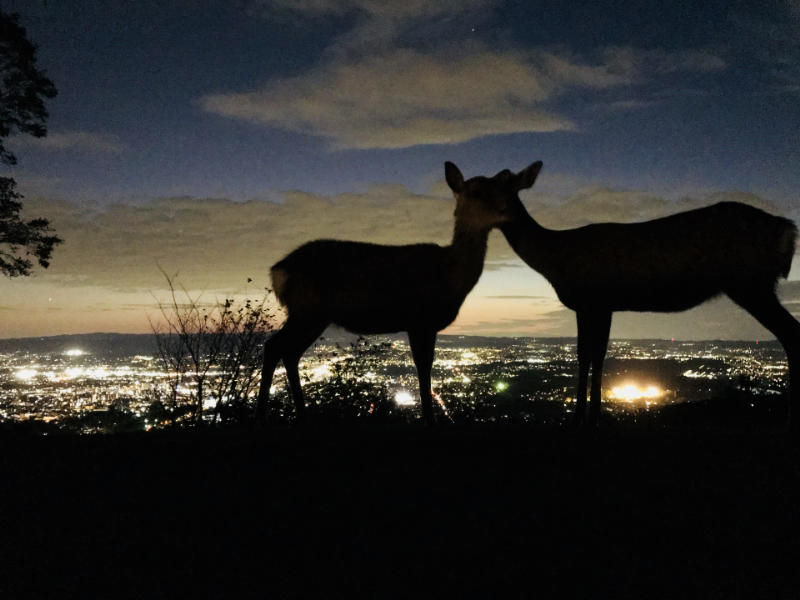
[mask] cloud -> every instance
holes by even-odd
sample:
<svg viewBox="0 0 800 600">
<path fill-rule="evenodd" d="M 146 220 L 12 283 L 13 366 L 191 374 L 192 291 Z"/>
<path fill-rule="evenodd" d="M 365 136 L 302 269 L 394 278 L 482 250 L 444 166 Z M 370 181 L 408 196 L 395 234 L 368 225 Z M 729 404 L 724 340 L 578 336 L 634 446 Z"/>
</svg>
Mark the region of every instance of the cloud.
<svg viewBox="0 0 800 600">
<path fill-rule="evenodd" d="M 622 99 L 604 103 L 600 103 L 593 106 L 593 110 L 624 110 L 644 108 L 648 108 L 659 104 L 659 101 L 652 100 L 630 99 Z"/>
<path fill-rule="evenodd" d="M 656 68 L 652 71 L 659 74 L 677 72 L 709 72 L 720 71 L 724 69 L 728 66 L 724 58 L 713 52 L 705 50 L 687 50 L 670 53 L 663 51 L 658 52 L 655 56 Z"/>
<path fill-rule="evenodd" d="M 429 242 L 447 245 L 452 237 L 454 200 L 438 181 L 427 194 L 416 194 L 397 184 L 376 185 L 364 192 L 322 196 L 300 191 L 283 192 L 283 202 L 256 200 L 242 202 L 220 199 L 174 198 L 154 200 L 140 205 L 118 204 L 102 207 L 29 196 L 25 202 L 25 218 L 46 217 L 65 243 L 56 248 L 49 270 L 37 270 L 36 279 L 66 288 L 99 287 L 121 291 L 133 291 L 161 288 L 164 282 L 158 263 L 170 274 L 178 272 L 189 289 L 239 290 L 250 277 L 261 285 L 268 285 L 268 268 L 303 242 L 321 238 L 343 239 L 396 245 Z M 627 222 L 644 220 L 725 199 L 743 200 L 757 206 L 769 206 L 768 202 L 754 195 L 737 193 L 710 195 L 670 202 L 641 192 L 586 188 L 565 199 L 536 193 L 525 201 L 532 215 L 545 226 L 559 229 L 608 220 Z M 498 270 L 522 264 L 498 231 L 490 236 L 486 270 Z M 488 293 L 502 297 L 503 291 L 497 289 Z"/>
<path fill-rule="evenodd" d="M 800 281 L 782 281 L 778 287 L 778 297 L 784 305 L 796 318 L 800 318 Z"/>
<path fill-rule="evenodd" d="M 485 298 L 490 299 L 542 299 L 548 297 L 543 296 L 533 295 L 486 295 Z"/>
<path fill-rule="evenodd" d="M 707 96 L 708 92 L 700 89 L 684 88 L 682 89 L 669 86 L 658 90 L 650 94 L 646 97 L 639 98 L 628 96 L 609 101 L 600 101 L 591 106 L 591 110 L 597 110 L 614 111 L 644 109 L 663 105 L 665 103 L 700 97 Z"/>
<path fill-rule="evenodd" d="M 718 51 L 707 49 L 691 49 L 668 52 L 662 49 L 645 49 L 629 47 L 608 47 L 601 51 L 606 62 L 625 72 L 637 74 L 643 78 L 679 72 L 708 72 L 719 71 L 727 67 L 727 62 L 720 56 Z"/>
<path fill-rule="evenodd" d="M 620 339 L 657 339 L 698 340 L 721 339 L 758 340 L 774 339 L 773 335 L 763 327 L 750 315 L 724 296 L 712 300 L 690 310 L 677 313 L 656 313 L 622 312 L 614 313 L 610 337 Z M 505 319 L 484 322 L 477 328 L 486 334 L 519 335 L 576 336 L 577 332 L 575 313 L 567 308 L 559 308 L 529 320 Z M 794 309 L 792 303 L 784 299 L 788 294 L 784 290 L 795 286 L 794 297 L 798 295 L 796 290 L 798 282 L 782 282 L 779 286 L 779 294 L 785 306 L 790 310 Z"/>
<path fill-rule="evenodd" d="M 228 200 L 181 198 L 160 199 L 141 205 L 114 204 L 103 208 L 39 198 L 26 199 L 26 217 L 45 216 L 65 243 L 56 249 L 50 269 L 37 271 L 37 278 L 67 287 L 95 286 L 130 291 L 161 287 L 164 282 L 157 263 L 169 273 L 179 272 L 181 279 L 191 289 L 239 289 L 249 277 L 266 285 L 269 267 L 304 241 L 320 238 L 333 238 L 395 244 L 426 242 L 449 243 L 452 233 L 453 200 L 413 194 L 402 186 L 376 186 L 362 194 L 343 194 L 328 198 L 297 191 L 284 193 L 284 203 L 265 201 L 236 202 Z"/>
<path fill-rule="evenodd" d="M 427 194 L 415 194 L 398 184 L 379 184 L 363 192 L 324 196 L 298 191 L 284 192 L 281 202 L 258 200 L 242 202 L 221 199 L 165 198 L 136 205 L 120 204 L 100 206 L 33 197 L 26 198 L 24 218 L 47 217 L 65 243 L 56 249 L 49 270 L 37 269 L 34 277 L 10 283 L 3 304 L 10 309 L 19 309 L 26 319 L 4 324 L 4 335 L 29 335 L 34 321 L 37 334 L 64 330 L 65 324 L 49 313 L 53 307 L 69 311 L 69 331 L 113 330 L 146 331 L 146 323 L 140 311 L 155 310 L 156 298 L 163 299 L 166 284 L 159 265 L 169 274 L 178 273 L 180 282 L 194 295 L 205 289 L 204 301 L 269 286 L 269 267 L 303 242 L 321 238 L 344 239 L 395 245 L 428 242 L 447 245 L 452 237 L 454 200 L 438 181 Z M 484 276 L 466 302 L 452 332 L 510 335 L 574 335 L 574 313 L 561 308 L 550 286 L 517 258 L 499 231 L 490 236 Z M 526 202 L 534 217 L 547 226 L 558 229 L 611 219 L 623 222 L 643 220 L 725 199 L 745 200 L 754 205 L 769 205 L 765 200 L 749 194 L 735 193 L 698 196 L 671 202 L 637 191 L 617 191 L 587 186 L 566 197 L 533 193 Z M 690 339 L 729 337 L 767 339 L 767 335 L 728 303 L 722 301 L 683 315 L 615 315 L 615 337 L 672 337 Z M 791 310 L 800 311 L 800 282 L 783 282 L 779 288 L 782 301 Z"/>
<path fill-rule="evenodd" d="M 578 128 L 567 115 L 553 111 L 553 100 L 571 91 L 606 90 L 649 82 L 652 78 L 683 71 L 707 72 L 725 68 L 726 62 L 712 50 L 668 51 L 606 46 L 582 57 L 563 48 L 521 48 L 505 43 L 501 49 L 490 49 L 478 42 L 473 26 L 498 8 L 497 0 L 298 0 L 250 0 L 246 10 L 263 18 L 295 19 L 306 26 L 308 19 L 331 16 L 349 19 L 350 28 L 330 43 L 316 67 L 302 74 L 270 81 L 255 91 L 215 93 L 198 99 L 202 110 L 261 125 L 324 138 L 333 149 L 404 148 L 417 145 L 454 144 L 489 135 L 560 131 Z M 625 98 L 611 103 L 609 108 L 633 108 L 648 105 L 650 101 Z"/>
<path fill-rule="evenodd" d="M 250 4 L 251 9 L 260 7 L 264 10 L 283 11 L 301 14 L 332 14 L 340 16 L 355 11 L 361 12 L 373 18 L 407 19 L 425 16 L 429 17 L 468 10 L 472 8 L 493 4 L 492 0 L 407 0 L 403 2 L 397 2 L 393 0 L 256 0 Z"/>
<path fill-rule="evenodd" d="M 470 324 L 469 333 L 473 335 L 502 336 L 509 336 L 514 337 L 518 336 L 533 337 L 540 335 L 553 336 L 575 336 L 575 331 L 569 334 L 570 329 L 566 326 L 562 329 L 568 333 L 561 333 L 561 318 L 556 324 L 553 318 L 546 317 L 526 319 L 514 319 L 502 318 L 492 321 L 480 321 Z M 552 333 L 554 324 L 558 327 L 558 333 Z"/>
<path fill-rule="evenodd" d="M 46 151 L 76 150 L 78 151 L 115 153 L 122 152 L 126 147 L 116 135 L 79 131 L 65 131 L 63 132 L 51 132 L 42 138 L 36 138 L 29 136 L 19 136 L 13 139 L 20 147 Z"/>
<path fill-rule="evenodd" d="M 759 95 L 770 94 L 800 93 L 800 2 L 796 0 L 781 0 L 776 4 L 762 11 L 752 12 L 741 10 L 732 12 L 729 19 L 738 28 L 735 47 L 747 60 L 753 57 L 770 66 L 771 83 L 752 93 Z"/>
<path fill-rule="evenodd" d="M 402 49 L 349 61 L 335 61 L 324 64 L 306 74 L 274 81 L 254 92 L 209 95 L 199 100 L 202 109 L 224 116 L 326 138 L 334 148 L 401 148 L 421 144 L 452 144 L 487 135 L 523 132 L 542 132 L 573 129 L 574 125 L 568 118 L 553 113 L 544 107 L 547 101 L 571 89 L 604 89 L 631 83 L 631 77 L 621 65 L 587 64 L 569 56 L 542 51 L 493 51 L 477 46 L 468 49 L 446 49 L 431 53 Z"/>
<path fill-rule="evenodd" d="M 17 182 L 17 191 L 23 194 L 24 197 L 30 197 L 36 195 L 44 197 L 58 197 L 63 192 L 63 188 L 65 181 L 63 177 L 56 177 L 49 175 L 44 175 L 22 168 L 4 168 L 0 169 L 0 177 L 9 177 L 13 179 Z"/>
<path fill-rule="evenodd" d="M 499 2 L 495 0 L 411 0 L 399 2 L 392 0 L 252 0 L 246 5 L 246 11 L 261 18 L 283 21 L 296 21 L 305 25 L 310 18 L 348 17 L 354 20 L 350 30 L 339 36 L 328 49 L 328 53 L 350 53 L 363 54 L 386 48 L 386 44 L 394 44 L 397 38 L 412 31 L 427 35 L 420 36 L 420 41 L 431 37 L 430 25 L 434 23 L 438 40 L 448 37 L 448 30 L 461 18 L 479 19 L 481 12 L 490 9 Z"/>
</svg>

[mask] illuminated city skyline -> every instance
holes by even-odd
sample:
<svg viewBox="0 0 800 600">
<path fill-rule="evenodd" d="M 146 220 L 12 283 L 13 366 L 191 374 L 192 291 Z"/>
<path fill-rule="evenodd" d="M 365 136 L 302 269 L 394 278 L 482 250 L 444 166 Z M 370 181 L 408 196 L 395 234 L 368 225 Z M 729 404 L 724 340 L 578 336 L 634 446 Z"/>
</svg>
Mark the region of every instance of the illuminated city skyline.
<svg viewBox="0 0 800 600">
<path fill-rule="evenodd" d="M 47 339 L 15 342 L 0 349 L 0 419 L 9 422 L 32 421 L 67 425 L 70 419 L 83 419 L 83 432 L 109 431 L 115 415 L 124 415 L 146 430 L 158 425 L 153 419 L 153 402 L 168 399 L 170 376 L 156 355 L 146 352 L 147 338 L 65 336 L 57 343 Z M 460 420 L 481 421 L 510 417 L 532 422 L 565 422 L 573 408 L 577 371 L 574 339 L 484 339 L 479 346 L 470 345 L 476 340 L 445 335 L 437 351 L 432 384 L 445 415 L 452 410 Z M 746 385 L 749 398 L 778 398 L 788 384 L 786 359 L 776 342 L 762 344 L 729 342 L 616 341 L 610 344 L 603 405 L 619 418 L 675 404 L 713 399 Z M 368 384 L 374 395 L 385 389 L 391 402 L 414 419 L 419 404 L 416 374 L 406 340 L 376 338 L 369 343 L 387 341 L 375 359 L 347 364 L 349 389 L 359 381 Z M 355 355 L 353 346 L 321 345 L 305 357 L 301 370 L 308 395 L 317 403 L 336 380 L 337 365 Z M 178 403 L 189 403 L 196 390 L 191 372 L 178 387 Z M 286 406 L 290 405 L 283 369 L 278 369 L 272 390 Z M 202 402 L 209 420 L 218 399 L 211 394 Z M 215 366 L 208 373 L 210 380 L 220 375 Z M 100 427 L 97 420 L 105 417 L 109 420 Z"/>
</svg>

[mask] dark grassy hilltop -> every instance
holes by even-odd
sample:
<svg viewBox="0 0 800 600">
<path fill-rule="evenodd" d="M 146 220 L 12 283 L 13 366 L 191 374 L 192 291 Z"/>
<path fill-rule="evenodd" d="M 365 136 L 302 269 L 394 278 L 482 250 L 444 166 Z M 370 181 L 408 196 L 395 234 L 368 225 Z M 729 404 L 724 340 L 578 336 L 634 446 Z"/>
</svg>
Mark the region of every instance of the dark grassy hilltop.
<svg viewBox="0 0 800 600">
<path fill-rule="evenodd" d="M 0 594 L 3 598 L 50 597 L 157 598 L 198 597 L 314 598 L 355 596 L 386 597 L 622 597 L 795 598 L 800 588 L 798 537 L 800 530 L 800 457 L 795 439 L 781 432 L 675 428 L 641 429 L 607 426 L 597 431 L 568 432 L 564 428 L 480 424 L 432 430 L 414 426 L 336 426 L 307 432 L 292 428 L 207 432 L 184 431 L 92 436 L 28 436 L 5 433 L 0 439 L 0 549 Z"/>
</svg>

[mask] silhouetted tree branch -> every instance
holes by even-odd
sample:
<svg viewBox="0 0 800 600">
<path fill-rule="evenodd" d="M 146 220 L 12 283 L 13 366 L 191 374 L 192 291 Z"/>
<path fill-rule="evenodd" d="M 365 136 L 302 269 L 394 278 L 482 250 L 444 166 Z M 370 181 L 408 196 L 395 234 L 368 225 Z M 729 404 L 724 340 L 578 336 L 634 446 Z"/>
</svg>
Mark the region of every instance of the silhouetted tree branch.
<svg viewBox="0 0 800 600">
<path fill-rule="evenodd" d="M 193 298 L 182 285 L 176 286 L 175 278 L 168 275 L 162 270 L 170 290 L 170 300 L 166 303 L 159 302 L 160 320 L 150 322 L 156 341 L 158 356 L 167 373 L 170 395 L 168 400 L 170 411 L 176 415 L 187 402 L 191 407 L 191 423 L 200 424 L 206 399 L 214 402 L 211 423 L 224 416 L 225 410 L 247 402 L 259 383 L 263 341 L 274 327 L 276 314 L 270 308 L 270 293 L 269 289 L 259 301 L 247 300 L 242 304 L 226 299 L 211 306 L 203 306 L 199 296 Z"/>
<path fill-rule="evenodd" d="M 54 246 L 62 242 L 49 226 L 49 221 L 41 218 L 28 221 L 22 220 L 19 215 L 22 205 L 18 200 L 23 197 L 15 191 L 16 183 L 12 178 L 0 177 L 0 272 L 7 276 L 26 276 L 30 275 L 33 264 L 29 257 L 35 258 L 42 267 L 47 268 Z"/>
<path fill-rule="evenodd" d="M 13 153 L 7 150 L 3 140 L 15 132 L 26 133 L 38 138 L 46 135 L 46 121 L 49 115 L 44 103 L 44 99 L 52 99 L 58 94 L 53 82 L 41 71 L 36 66 L 36 47 L 27 37 L 27 31 L 19 24 L 19 15 L 0 13 L 0 162 L 9 165 L 15 165 L 17 160 Z"/>
<path fill-rule="evenodd" d="M 36 68 L 36 46 L 28 40 L 26 31 L 19 23 L 19 15 L 0 12 L 0 164 L 15 165 L 18 159 L 4 146 L 4 139 L 15 133 L 25 133 L 38 137 L 45 137 L 48 114 L 43 100 L 55 98 L 57 91 L 52 81 L 41 71 Z M 29 276 L 33 265 L 29 257 L 35 258 L 42 267 L 47 268 L 54 246 L 63 241 L 52 233 L 48 220 L 42 218 L 25 221 L 19 217 L 21 195 L 15 191 L 16 181 L 7 177 L 0 177 L 0 272 L 7 276 Z"/>
</svg>

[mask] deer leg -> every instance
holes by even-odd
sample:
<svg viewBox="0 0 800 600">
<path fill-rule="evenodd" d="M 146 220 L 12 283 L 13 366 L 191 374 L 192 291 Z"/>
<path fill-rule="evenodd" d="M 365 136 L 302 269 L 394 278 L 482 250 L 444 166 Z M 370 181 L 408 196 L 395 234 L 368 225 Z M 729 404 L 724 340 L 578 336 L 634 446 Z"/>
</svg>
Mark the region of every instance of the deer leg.
<svg viewBox="0 0 800 600">
<path fill-rule="evenodd" d="M 575 426 L 582 425 L 586 417 L 587 401 L 587 389 L 589 368 L 591 364 L 591 315 L 584 312 L 577 312 L 577 325 L 578 331 L 577 348 L 579 372 L 577 392 L 576 393 L 575 409 L 569 425 Z"/>
<path fill-rule="evenodd" d="M 263 364 L 259 391 L 255 415 L 257 424 L 262 427 L 267 426 L 267 407 L 269 399 L 270 391 L 275 369 L 282 356 L 283 329 L 281 329 L 265 341 L 263 351 Z"/>
<path fill-rule="evenodd" d="M 409 332 L 409 341 L 418 376 L 420 392 L 422 414 L 424 422 L 429 425 L 436 425 L 436 420 L 432 406 L 431 371 L 434 358 L 435 343 L 437 332 L 424 331 L 426 332 Z"/>
<path fill-rule="evenodd" d="M 307 324 L 301 328 L 297 328 L 291 338 L 287 339 L 286 346 L 283 356 L 283 361 L 291 391 L 298 419 L 302 424 L 308 424 L 309 420 L 299 374 L 299 365 L 300 359 L 304 353 L 322 333 L 328 323 L 311 325 Z"/>
<path fill-rule="evenodd" d="M 292 396 L 301 421 L 307 421 L 304 401 L 299 382 L 299 359 L 303 353 L 324 330 L 327 324 L 311 326 L 290 317 L 284 324 L 282 328 L 264 343 L 264 359 L 256 412 L 257 423 L 261 426 L 267 425 L 266 419 L 267 407 L 274 372 L 278 363 L 283 360 L 292 392 Z"/>
<path fill-rule="evenodd" d="M 302 354 L 298 355 L 293 353 L 291 356 L 285 356 L 283 360 L 287 378 L 291 391 L 297 417 L 299 422 L 305 425 L 310 423 L 299 375 L 299 361 Z"/>
<path fill-rule="evenodd" d="M 590 350 L 591 354 L 592 372 L 588 423 L 595 426 L 598 422 L 601 412 L 601 397 L 604 360 L 606 355 L 612 318 L 612 312 L 595 315 L 591 323 L 592 327 L 591 346 Z"/>
<path fill-rule="evenodd" d="M 746 291 L 740 290 L 726 292 L 736 303 L 746 310 L 754 317 L 780 341 L 787 355 L 789 370 L 789 425 L 794 429 L 800 431 L 800 324 L 780 302 L 775 293 L 774 288 L 770 285 L 767 290 Z"/>
</svg>

